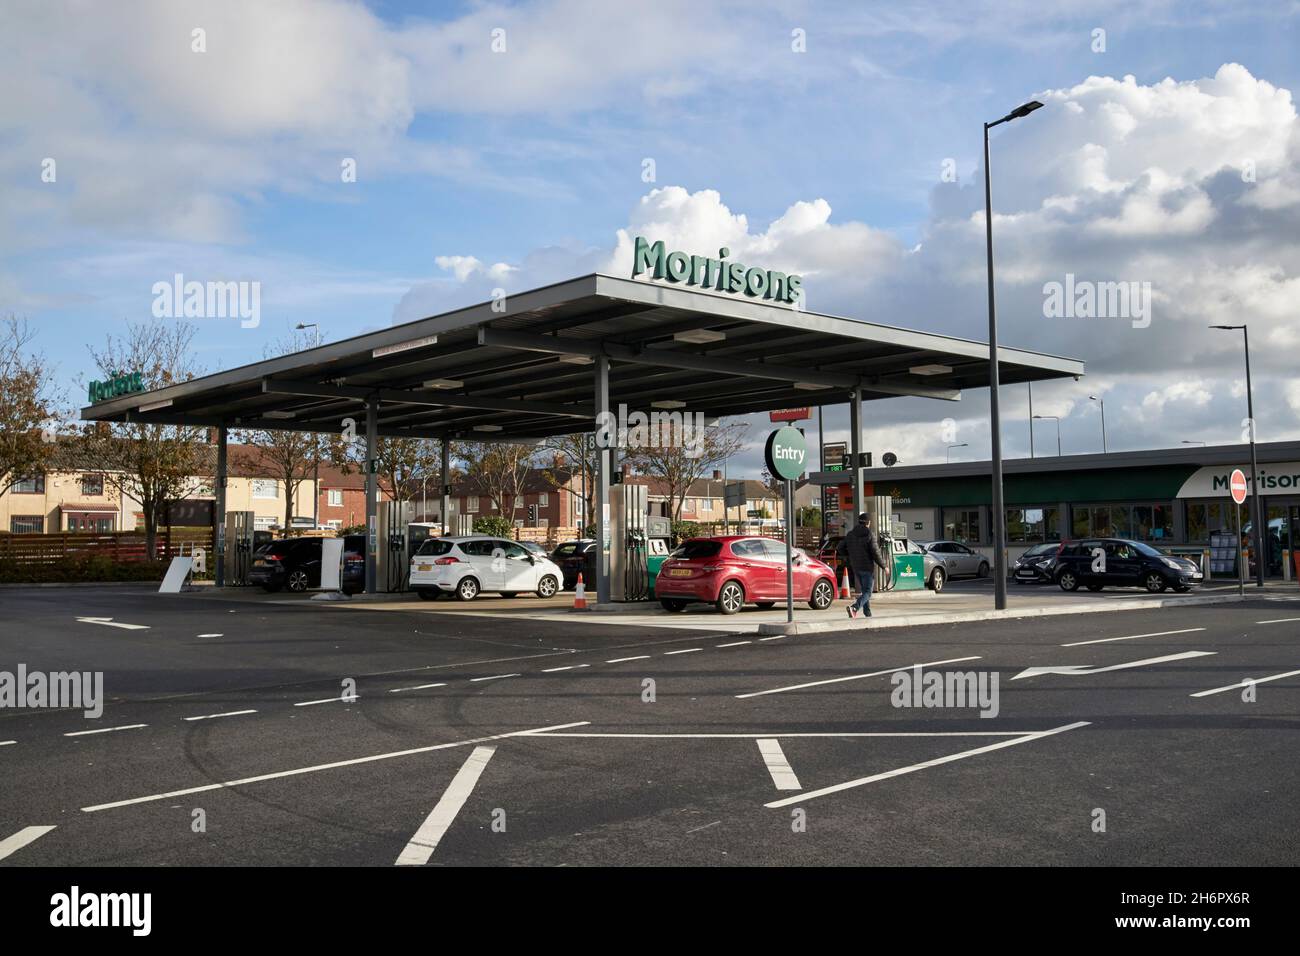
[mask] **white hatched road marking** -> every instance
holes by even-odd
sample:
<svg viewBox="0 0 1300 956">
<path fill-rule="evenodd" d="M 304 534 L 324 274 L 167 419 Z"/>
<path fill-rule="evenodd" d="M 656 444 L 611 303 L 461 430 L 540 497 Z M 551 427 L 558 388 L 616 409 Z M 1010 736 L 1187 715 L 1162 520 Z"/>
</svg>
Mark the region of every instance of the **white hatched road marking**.
<svg viewBox="0 0 1300 956">
<path fill-rule="evenodd" d="M 1202 697 L 1246 687 L 1255 684 L 1263 683 L 1292 676 L 1300 675 L 1300 670 L 1296 670 L 1262 678 L 1247 679 L 1235 684 L 1194 693 L 1188 696 L 1197 697 Z"/>
<path fill-rule="evenodd" d="M 876 774 L 765 804 L 765 808 L 780 808 L 898 776 L 945 764 L 969 757 L 1041 739 L 1045 737 L 1090 725 L 1082 721 L 1044 731 L 1034 732 L 1018 737 L 973 749 Z"/>
<path fill-rule="evenodd" d="M 781 747 L 779 740 L 772 738 L 758 738 L 757 745 L 775 786 L 779 790 L 799 790 L 803 788 L 791 767 Z"/>
<path fill-rule="evenodd" d="M 481 746 L 475 748 L 459 770 L 430 814 L 421 825 L 398 857 L 395 866 L 421 866 L 427 862 L 468 798 L 495 751 L 495 747 Z"/>
</svg>

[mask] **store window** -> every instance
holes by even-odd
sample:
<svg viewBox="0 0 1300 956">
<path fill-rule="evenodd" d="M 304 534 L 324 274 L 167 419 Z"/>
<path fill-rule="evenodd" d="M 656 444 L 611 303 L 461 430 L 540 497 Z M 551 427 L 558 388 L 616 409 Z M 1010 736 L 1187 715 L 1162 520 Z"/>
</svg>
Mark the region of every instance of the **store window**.
<svg viewBox="0 0 1300 956">
<path fill-rule="evenodd" d="M 104 492 L 104 482 L 103 475 L 97 474 L 88 474 L 81 477 L 81 492 L 83 496 L 102 496 Z"/>
<path fill-rule="evenodd" d="M 11 517 L 11 533 L 17 534 L 30 533 L 44 533 L 44 516 L 37 515 L 35 516 L 15 516 Z"/>
<path fill-rule="evenodd" d="M 45 494 L 45 475 L 38 476 L 21 479 L 13 483 L 10 491 L 15 494 Z"/>
<path fill-rule="evenodd" d="M 978 509 L 943 509 L 944 538 L 964 543 L 977 543 L 981 542 L 980 514 Z"/>
<path fill-rule="evenodd" d="M 1186 507 L 1187 542 L 1205 544 L 1209 543 L 1211 534 L 1216 531 L 1232 529 L 1231 509 L 1225 502 L 1214 501 L 1210 502 L 1187 502 Z"/>
<path fill-rule="evenodd" d="M 1058 509 L 1054 507 L 1026 507 L 1006 509 L 1006 535 L 1009 543 L 1031 543 L 1060 540 L 1060 530 L 1058 520 Z"/>
</svg>

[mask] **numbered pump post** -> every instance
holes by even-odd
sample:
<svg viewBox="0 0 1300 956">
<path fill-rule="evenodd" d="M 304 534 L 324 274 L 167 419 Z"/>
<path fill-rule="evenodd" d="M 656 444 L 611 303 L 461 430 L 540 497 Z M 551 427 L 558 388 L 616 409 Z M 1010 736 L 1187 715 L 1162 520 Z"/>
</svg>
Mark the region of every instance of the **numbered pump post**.
<svg viewBox="0 0 1300 956">
<path fill-rule="evenodd" d="M 769 474 L 785 481 L 785 509 L 784 520 L 786 551 L 787 622 L 793 623 L 793 610 L 793 482 L 804 472 L 807 458 L 807 445 L 803 433 L 797 428 L 786 426 L 774 431 L 768 436 L 765 447 L 765 461 Z"/>
</svg>

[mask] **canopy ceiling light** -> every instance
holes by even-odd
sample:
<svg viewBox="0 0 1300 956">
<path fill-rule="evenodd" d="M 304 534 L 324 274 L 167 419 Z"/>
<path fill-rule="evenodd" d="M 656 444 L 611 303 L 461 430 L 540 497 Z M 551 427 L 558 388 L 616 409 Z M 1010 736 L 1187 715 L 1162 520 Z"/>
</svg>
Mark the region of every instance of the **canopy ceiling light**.
<svg viewBox="0 0 1300 956">
<path fill-rule="evenodd" d="M 928 364 L 924 365 L 914 366 L 909 368 L 910 374 L 925 376 L 948 374 L 954 370 L 950 366 L 939 364 Z"/>
<path fill-rule="evenodd" d="M 724 332 L 705 329 L 694 329 L 674 333 L 673 337 L 674 341 L 692 344 L 706 344 L 724 341 L 726 337 Z"/>
</svg>

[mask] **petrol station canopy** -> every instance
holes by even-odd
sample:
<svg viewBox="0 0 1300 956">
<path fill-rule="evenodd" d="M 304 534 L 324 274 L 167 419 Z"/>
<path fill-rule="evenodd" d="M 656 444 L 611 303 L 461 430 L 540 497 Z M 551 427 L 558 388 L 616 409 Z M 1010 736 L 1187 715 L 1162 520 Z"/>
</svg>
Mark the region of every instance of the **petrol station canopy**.
<svg viewBox="0 0 1300 956">
<path fill-rule="evenodd" d="M 594 274 L 149 391 L 113 397 L 82 409 L 82 420 L 334 432 L 351 416 L 361 429 L 369 402 L 378 402 L 377 435 L 394 437 L 535 442 L 547 436 L 592 431 L 600 394 L 593 363 L 608 360 L 608 400 L 610 409 L 678 408 L 710 418 L 845 402 L 858 390 L 863 400 L 910 395 L 957 401 L 963 389 L 989 386 L 989 348 L 985 343 L 805 311 L 782 305 L 651 282 Z M 1003 346 L 998 349 L 1002 385 L 1083 375 L 1081 360 Z"/>
</svg>

